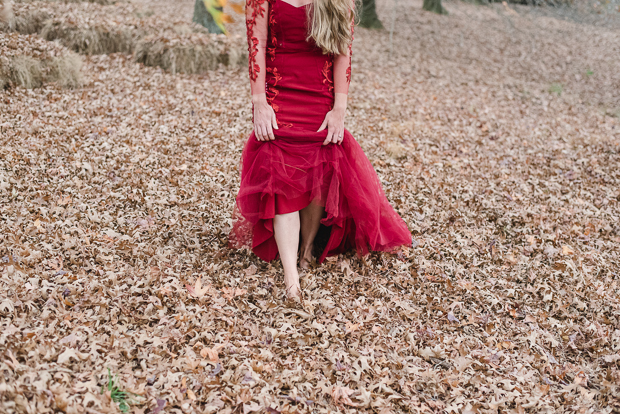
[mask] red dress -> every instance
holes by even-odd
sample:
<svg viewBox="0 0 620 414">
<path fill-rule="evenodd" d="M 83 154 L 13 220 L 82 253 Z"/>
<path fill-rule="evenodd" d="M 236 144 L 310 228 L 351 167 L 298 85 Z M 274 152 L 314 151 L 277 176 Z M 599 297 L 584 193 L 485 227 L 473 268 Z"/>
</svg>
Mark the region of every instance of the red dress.
<svg viewBox="0 0 620 414">
<path fill-rule="evenodd" d="M 325 55 L 311 40 L 307 40 L 306 6 L 296 7 L 282 0 L 247 0 L 246 9 L 250 77 L 253 94 L 265 92 L 269 103 L 275 112 L 279 129 L 274 129 L 275 140 L 262 142 L 251 133 L 243 151 L 241 161 L 241 181 L 230 239 L 232 247 L 250 246 L 256 255 L 267 262 L 279 257 L 274 235 L 272 220 L 276 214 L 283 214 L 301 210 L 313 201 L 324 205 L 326 214 L 320 223 L 331 228 L 329 240 L 318 262 L 354 247 L 362 255 L 370 251 L 388 251 L 404 245 L 411 245 L 412 238 L 405 223 L 391 206 L 385 196 L 376 173 L 360 146 L 347 129 L 342 144 L 322 145 L 327 135 L 327 129 L 316 133 L 333 104 L 335 92 L 347 93 L 350 80 L 350 46 L 348 55 Z"/>
</svg>

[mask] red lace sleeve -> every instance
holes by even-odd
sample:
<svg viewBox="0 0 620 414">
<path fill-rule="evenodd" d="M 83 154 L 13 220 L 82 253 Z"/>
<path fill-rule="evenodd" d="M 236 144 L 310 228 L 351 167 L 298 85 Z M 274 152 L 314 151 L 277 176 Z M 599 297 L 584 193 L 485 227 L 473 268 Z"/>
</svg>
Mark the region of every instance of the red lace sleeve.
<svg viewBox="0 0 620 414">
<path fill-rule="evenodd" d="M 349 85 L 351 80 L 351 66 L 352 48 L 352 44 L 349 44 L 347 54 L 339 54 L 334 57 L 333 73 L 334 79 L 334 92 L 348 94 Z M 352 39 L 353 39 L 354 25 L 353 20 L 351 26 Z"/>
<path fill-rule="evenodd" d="M 265 93 L 265 69 L 268 28 L 268 16 L 269 3 L 265 0 L 246 0 L 246 26 L 249 56 L 249 74 L 252 94 Z"/>
</svg>

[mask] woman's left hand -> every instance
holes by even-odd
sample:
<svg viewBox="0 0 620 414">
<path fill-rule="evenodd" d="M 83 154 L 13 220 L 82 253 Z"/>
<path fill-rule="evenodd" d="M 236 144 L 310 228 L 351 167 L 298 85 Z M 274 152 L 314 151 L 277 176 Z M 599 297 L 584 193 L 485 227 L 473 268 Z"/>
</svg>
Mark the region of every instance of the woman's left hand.
<svg viewBox="0 0 620 414">
<path fill-rule="evenodd" d="M 335 106 L 332 110 L 327 113 L 323 122 L 317 132 L 320 132 L 326 128 L 328 129 L 328 133 L 323 145 L 326 145 L 330 143 L 339 144 L 339 146 L 342 142 L 344 137 L 344 122 L 345 114 L 346 110 Z"/>
</svg>

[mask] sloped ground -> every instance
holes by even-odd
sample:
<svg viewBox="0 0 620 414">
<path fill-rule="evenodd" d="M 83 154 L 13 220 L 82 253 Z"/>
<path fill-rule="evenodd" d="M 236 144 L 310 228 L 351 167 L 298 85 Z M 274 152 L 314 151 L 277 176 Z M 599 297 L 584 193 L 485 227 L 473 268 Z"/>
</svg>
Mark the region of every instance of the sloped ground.
<svg viewBox="0 0 620 414">
<path fill-rule="evenodd" d="M 248 253 L 225 248 L 238 181 L 237 165 L 244 141 L 251 128 L 246 71 L 175 76 L 136 64 L 124 55 L 94 56 L 85 61 L 83 89 L 16 89 L 0 92 L 0 257 L 2 261 L 0 281 L 0 402 L 3 412 L 116 412 L 117 406 L 101 388 L 116 373 L 123 389 L 139 394 L 131 412 L 499 412 L 612 412 L 620 410 L 619 207 L 620 126 L 618 116 L 617 73 L 605 72 L 615 64 L 618 31 L 536 14 L 520 8 L 484 7 L 448 2 L 449 17 L 422 13 L 420 3 L 400 4 L 390 60 L 388 33 L 357 30 L 348 128 L 357 137 L 383 181 L 387 195 L 411 228 L 417 245 L 398 256 L 375 254 L 360 258 L 348 253 L 306 274 L 303 308 L 285 304 L 280 265 L 262 263 Z M 389 2 L 379 8 L 385 22 L 389 22 Z"/>
</svg>

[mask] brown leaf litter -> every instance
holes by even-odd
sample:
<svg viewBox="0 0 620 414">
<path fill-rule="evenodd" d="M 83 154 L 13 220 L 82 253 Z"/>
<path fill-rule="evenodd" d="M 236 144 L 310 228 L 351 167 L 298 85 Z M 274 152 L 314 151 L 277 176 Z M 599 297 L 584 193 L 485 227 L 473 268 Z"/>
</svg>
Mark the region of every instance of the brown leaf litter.
<svg viewBox="0 0 620 414">
<path fill-rule="evenodd" d="M 285 303 L 281 266 L 261 262 L 248 252 L 226 249 L 238 179 L 238 160 L 250 127 L 250 103 L 246 69 L 217 70 L 201 75 L 174 74 L 135 63 L 130 55 L 116 54 L 85 57 L 82 88 L 62 89 L 51 83 L 33 91 L 17 87 L 0 92 L 0 411 L 10 413 L 99 413 L 119 411 L 110 391 L 101 393 L 111 371 L 125 390 L 139 396 L 131 407 L 134 413 L 455 412 L 471 413 L 612 412 L 620 411 L 620 323 L 619 282 L 620 122 L 618 118 L 618 71 L 613 72 L 619 33 L 613 27 L 555 19 L 549 10 L 510 6 L 518 15 L 508 14 L 502 4 L 487 6 L 445 1 L 448 17 L 422 12 L 420 1 L 400 2 L 391 56 L 389 33 L 357 29 L 347 125 L 372 162 L 392 203 L 410 227 L 416 243 L 399 255 L 373 254 L 359 258 L 352 253 L 336 257 L 304 275 L 304 303 L 298 307 Z M 180 16 L 191 16 L 192 0 L 175 3 Z M 391 1 L 378 1 L 380 16 L 389 22 Z M 147 1 L 155 12 L 172 9 L 170 2 Z M 230 26 L 234 36 L 243 34 L 242 21 Z"/>
</svg>

